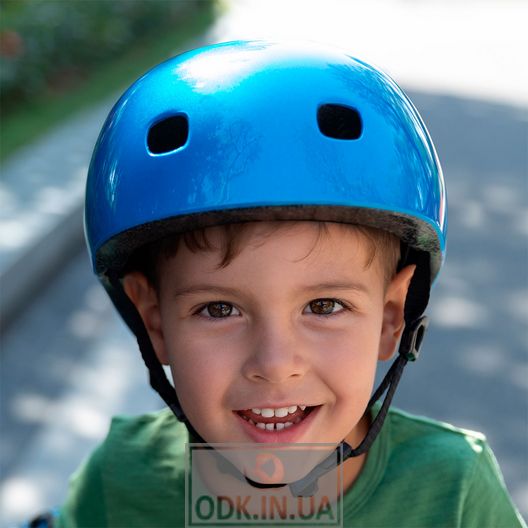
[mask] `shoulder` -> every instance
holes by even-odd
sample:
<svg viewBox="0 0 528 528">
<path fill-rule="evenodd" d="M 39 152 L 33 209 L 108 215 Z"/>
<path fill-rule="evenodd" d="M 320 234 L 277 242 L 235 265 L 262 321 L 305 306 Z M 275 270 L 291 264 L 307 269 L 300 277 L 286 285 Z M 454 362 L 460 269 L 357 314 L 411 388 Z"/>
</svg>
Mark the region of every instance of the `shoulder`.
<svg viewBox="0 0 528 528">
<path fill-rule="evenodd" d="M 173 414 L 167 410 L 134 417 L 118 416 L 113 418 L 108 434 L 104 440 L 71 478 L 67 499 L 61 510 L 62 525 L 67 526 L 89 525 L 108 526 L 123 523 L 129 513 L 139 520 L 152 509 L 154 496 L 158 506 L 165 501 L 179 500 L 183 489 L 184 458 L 185 446 L 188 437 L 186 427 L 177 421 Z"/>
<path fill-rule="evenodd" d="M 446 423 L 415 415 L 396 409 L 391 409 L 385 423 L 384 439 L 386 451 L 386 462 L 384 482 L 390 484 L 413 479 L 413 493 L 425 500 L 430 495 L 445 496 L 445 500 L 459 502 L 466 492 L 473 478 L 474 473 L 484 452 L 488 450 L 485 436 L 477 432 L 455 427 Z"/>
<path fill-rule="evenodd" d="M 107 488 L 124 487 L 137 485 L 139 479 L 151 479 L 150 485 L 157 487 L 164 481 L 175 480 L 184 469 L 184 462 L 185 444 L 188 440 L 187 430 L 183 424 L 178 421 L 170 410 L 166 409 L 161 411 L 132 417 L 126 416 L 116 416 L 112 420 L 108 435 L 95 454 L 94 463 L 102 466 L 104 483 Z"/>
<path fill-rule="evenodd" d="M 449 456 L 450 460 L 474 462 L 475 458 L 479 456 L 487 446 L 486 436 L 481 433 L 457 427 L 447 423 L 420 416 L 413 415 L 398 409 L 391 408 L 388 417 L 393 450 L 420 450 L 427 449 L 429 455 L 435 454 L 440 457 L 444 454 Z"/>
<path fill-rule="evenodd" d="M 114 481 L 114 476 L 120 476 L 133 472 L 151 474 L 157 479 L 161 477 L 168 478 L 174 478 L 176 473 L 183 468 L 183 457 L 185 450 L 185 444 L 188 440 L 188 434 L 184 425 L 179 423 L 170 410 L 166 409 L 161 411 L 132 417 L 128 416 L 117 416 L 113 418 L 107 437 L 98 449 L 94 462 L 104 466 L 105 484 L 118 484 Z M 166 460 L 171 460 L 173 471 L 166 475 L 163 469 L 167 467 Z"/>
<path fill-rule="evenodd" d="M 478 432 L 456 427 L 446 423 L 419 416 L 415 416 L 394 408 L 389 414 L 388 419 L 389 448 L 387 468 L 388 473 L 398 476 L 412 471 L 413 478 L 426 489 L 434 488 L 436 493 L 445 493 L 446 497 L 464 497 L 471 486 L 476 474 L 482 466 L 491 466 L 499 477 L 498 469 L 484 435 Z M 497 481 L 503 481 L 501 476 Z"/>
<path fill-rule="evenodd" d="M 437 515 L 430 509 L 431 503 L 441 507 L 438 516 L 443 515 L 441 511 L 446 509 L 454 515 L 448 521 L 457 526 L 523 526 L 521 518 L 511 500 L 495 457 L 483 434 L 424 417 L 415 416 L 397 409 L 392 409 L 389 414 L 389 432 L 390 436 L 388 460 L 386 477 L 393 482 L 407 480 L 412 487 L 412 494 L 425 505 L 429 511 L 424 511 L 422 519 Z"/>
<path fill-rule="evenodd" d="M 136 416 L 117 416 L 113 417 L 108 434 L 102 445 L 103 450 L 113 449 L 117 445 L 121 451 L 124 448 L 133 452 L 145 450 L 152 448 L 176 448 L 176 452 L 184 450 L 184 444 L 188 438 L 187 430 L 183 424 L 178 421 L 169 409 L 159 411 Z M 170 441 L 170 446 L 165 444 Z"/>
<path fill-rule="evenodd" d="M 174 433 L 184 433 L 186 430 L 182 423 L 177 420 L 172 412 L 168 409 L 161 410 L 133 416 L 123 415 L 117 415 L 112 418 L 107 438 L 124 431 L 127 433 L 140 433 L 157 432 L 169 429 Z"/>
</svg>

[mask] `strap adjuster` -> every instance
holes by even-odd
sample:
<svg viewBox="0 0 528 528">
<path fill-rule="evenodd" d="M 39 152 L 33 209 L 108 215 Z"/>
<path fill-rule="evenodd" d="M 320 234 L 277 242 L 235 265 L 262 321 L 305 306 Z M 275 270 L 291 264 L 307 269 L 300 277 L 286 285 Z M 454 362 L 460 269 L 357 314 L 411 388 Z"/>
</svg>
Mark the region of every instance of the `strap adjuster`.
<svg viewBox="0 0 528 528">
<path fill-rule="evenodd" d="M 410 326 L 406 326 L 403 333 L 400 345 L 399 353 L 409 361 L 415 361 L 418 359 L 425 332 L 429 324 L 429 320 L 427 316 L 424 315 L 415 320 Z"/>
</svg>

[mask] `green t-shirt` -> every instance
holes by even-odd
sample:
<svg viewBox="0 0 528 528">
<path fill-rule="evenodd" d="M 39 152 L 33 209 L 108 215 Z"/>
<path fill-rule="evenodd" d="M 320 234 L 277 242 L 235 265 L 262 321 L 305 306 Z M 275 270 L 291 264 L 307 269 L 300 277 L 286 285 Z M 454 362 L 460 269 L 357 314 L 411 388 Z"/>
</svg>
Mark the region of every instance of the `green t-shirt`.
<svg viewBox="0 0 528 528">
<path fill-rule="evenodd" d="M 344 522 L 345 527 L 407 528 L 444 527 L 509 528 L 526 526 L 510 499 L 494 456 L 482 435 L 392 409 L 379 436 L 372 447 L 359 477 L 343 498 Z M 69 495 L 61 510 L 58 522 L 59 527 L 162 528 L 184 526 L 185 483 L 184 466 L 185 443 L 188 439 L 187 431 L 174 417 L 169 410 L 133 418 L 115 417 L 107 438 L 71 479 Z"/>
</svg>

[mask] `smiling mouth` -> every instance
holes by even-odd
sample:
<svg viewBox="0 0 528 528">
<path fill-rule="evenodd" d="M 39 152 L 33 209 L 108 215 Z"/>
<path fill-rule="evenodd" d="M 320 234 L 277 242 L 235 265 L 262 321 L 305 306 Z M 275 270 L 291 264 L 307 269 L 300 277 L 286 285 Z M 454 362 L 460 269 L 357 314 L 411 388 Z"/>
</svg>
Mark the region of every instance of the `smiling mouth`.
<svg viewBox="0 0 528 528">
<path fill-rule="evenodd" d="M 255 408 L 238 411 L 235 411 L 240 417 L 259 429 L 265 431 L 279 431 L 286 429 L 303 421 L 317 406 L 293 405 L 292 406 L 279 408 Z"/>
</svg>

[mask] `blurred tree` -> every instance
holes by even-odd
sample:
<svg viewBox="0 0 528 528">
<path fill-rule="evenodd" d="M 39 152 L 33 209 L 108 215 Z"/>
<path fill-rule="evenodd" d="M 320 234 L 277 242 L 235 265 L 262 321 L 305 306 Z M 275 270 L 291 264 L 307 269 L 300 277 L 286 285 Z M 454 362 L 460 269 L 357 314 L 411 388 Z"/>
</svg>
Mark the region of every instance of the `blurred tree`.
<svg viewBox="0 0 528 528">
<path fill-rule="evenodd" d="M 0 4 L 0 91 L 2 98 L 2 114 L 6 116 L 14 112 L 20 106 L 45 92 L 62 93 L 81 83 L 94 69 L 111 61 L 143 40 L 182 25 L 191 12 L 210 4 L 212 0 L 177 1 L 157 0 L 98 0 L 94 1 L 74 0 L 2 0 Z"/>
</svg>

